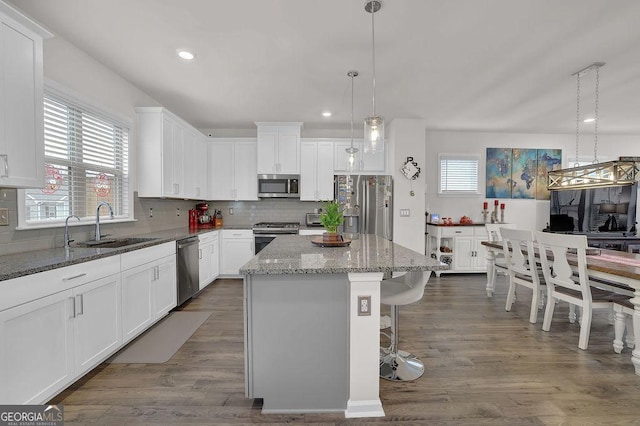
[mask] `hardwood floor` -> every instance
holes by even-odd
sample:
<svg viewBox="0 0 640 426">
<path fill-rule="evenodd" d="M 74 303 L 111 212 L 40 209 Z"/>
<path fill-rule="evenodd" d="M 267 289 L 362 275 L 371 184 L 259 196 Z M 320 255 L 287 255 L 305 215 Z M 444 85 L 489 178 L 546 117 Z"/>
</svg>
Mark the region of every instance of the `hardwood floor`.
<svg viewBox="0 0 640 426">
<path fill-rule="evenodd" d="M 498 277 L 496 296 L 490 300 L 485 295 L 485 275 L 445 275 L 431 278 L 421 302 L 400 308 L 401 348 L 419 356 L 425 363 L 425 376 L 413 383 L 393 383 L 382 380 L 380 394 L 386 414 L 384 418 L 349 420 L 334 414 L 294 415 L 261 415 L 259 403 L 244 398 L 243 361 L 242 284 L 240 280 L 218 280 L 181 309 L 214 311 L 212 315 L 166 364 L 103 364 L 52 401 L 64 405 L 66 424 L 288 424 L 349 424 L 394 423 L 424 425 L 575 425 L 640 424 L 640 376 L 635 375 L 627 347 L 619 356 L 612 349 L 613 327 L 604 313 L 594 314 L 588 351 L 577 349 L 579 326 L 568 322 L 568 305 L 558 305 L 550 332 L 541 332 L 542 312 L 536 325 L 528 323 L 530 292 L 520 288 L 511 312 L 505 312 L 506 277 Z"/>
</svg>

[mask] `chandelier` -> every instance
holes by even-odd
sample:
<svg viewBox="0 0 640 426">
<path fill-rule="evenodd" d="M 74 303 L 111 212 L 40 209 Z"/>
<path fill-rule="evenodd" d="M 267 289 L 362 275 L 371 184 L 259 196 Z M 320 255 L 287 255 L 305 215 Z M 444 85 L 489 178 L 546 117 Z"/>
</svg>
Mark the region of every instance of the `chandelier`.
<svg viewBox="0 0 640 426">
<path fill-rule="evenodd" d="M 348 171 L 354 171 L 355 155 L 359 149 L 354 147 L 354 123 L 353 119 L 354 103 L 354 78 L 359 75 L 358 71 L 354 70 L 347 72 L 347 74 L 351 79 L 351 143 L 349 148 L 346 148 L 346 152 L 349 154 L 348 161 Z"/>
</svg>

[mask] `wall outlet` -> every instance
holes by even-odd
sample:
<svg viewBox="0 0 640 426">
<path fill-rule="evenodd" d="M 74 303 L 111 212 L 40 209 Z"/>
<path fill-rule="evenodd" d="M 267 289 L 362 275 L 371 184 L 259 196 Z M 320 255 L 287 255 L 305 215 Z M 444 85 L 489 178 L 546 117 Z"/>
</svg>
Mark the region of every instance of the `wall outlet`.
<svg viewBox="0 0 640 426">
<path fill-rule="evenodd" d="M 180 215 L 180 208 L 176 208 L 176 214 L 178 218 Z"/>
<path fill-rule="evenodd" d="M 153 216 L 153 209 L 151 208 L 149 208 L 149 212 L 148 215 L 149 213 L 149 218 L 152 218 Z"/>
<path fill-rule="evenodd" d="M 0 211 L 0 226 L 8 226 L 9 224 L 9 213 L 8 208 L 1 208 Z"/>
<path fill-rule="evenodd" d="M 371 296 L 358 296 L 357 301 L 358 299 L 358 316 L 370 316 L 371 314 Z"/>
<path fill-rule="evenodd" d="M 234 209 L 230 207 L 228 210 L 229 211 L 229 215 L 233 215 L 234 213 Z"/>
<path fill-rule="evenodd" d="M 400 209 L 400 216 L 403 217 L 410 217 L 410 209 Z"/>
</svg>

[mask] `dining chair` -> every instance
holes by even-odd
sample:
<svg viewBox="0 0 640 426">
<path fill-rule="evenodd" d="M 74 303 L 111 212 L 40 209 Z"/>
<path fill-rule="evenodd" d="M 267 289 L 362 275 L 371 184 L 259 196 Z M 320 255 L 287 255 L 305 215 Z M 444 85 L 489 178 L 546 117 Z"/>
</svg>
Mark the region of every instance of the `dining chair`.
<svg viewBox="0 0 640 426">
<path fill-rule="evenodd" d="M 509 276 L 509 286 L 505 308 L 506 311 L 510 311 L 515 300 L 516 285 L 520 285 L 528 288 L 532 290 L 532 296 L 529 320 L 530 323 L 536 323 L 537 319 L 538 310 L 544 297 L 544 280 L 542 280 L 536 263 L 534 245 L 533 231 L 504 228 L 500 230 L 502 238 L 503 249 Z"/>
<path fill-rule="evenodd" d="M 502 228 L 515 229 L 515 224 L 506 224 L 496 223 L 494 224 L 485 224 L 485 227 L 487 234 L 488 241 L 493 242 L 501 242 L 502 238 L 500 230 Z M 508 270 L 504 254 L 502 253 L 495 253 L 494 267 L 493 272 L 493 277 L 490 276 L 491 282 L 495 282 L 497 275 L 500 274 L 508 276 Z"/>
<path fill-rule="evenodd" d="M 580 333 L 578 347 L 585 351 L 588 346 L 593 309 L 611 309 L 614 293 L 591 286 L 589 282 L 586 253 L 587 245 L 587 238 L 583 235 L 573 235 L 536 232 L 535 236 L 539 246 L 541 264 L 547 288 L 547 303 L 542 327 L 543 331 L 549 331 L 553 317 L 555 305 L 554 301 L 564 301 L 579 307 L 581 311 L 580 320 Z M 574 270 L 569 263 L 569 257 L 574 257 L 577 261 L 577 275 L 574 275 Z"/>
</svg>

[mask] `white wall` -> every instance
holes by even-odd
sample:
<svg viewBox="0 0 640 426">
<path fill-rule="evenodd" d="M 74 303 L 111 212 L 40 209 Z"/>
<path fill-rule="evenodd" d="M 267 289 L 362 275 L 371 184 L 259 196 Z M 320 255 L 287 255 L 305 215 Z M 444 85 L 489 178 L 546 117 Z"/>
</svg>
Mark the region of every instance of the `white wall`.
<svg viewBox="0 0 640 426">
<path fill-rule="evenodd" d="M 511 148 L 542 148 L 563 150 L 563 167 L 569 167 L 567 157 L 575 158 L 576 148 L 575 135 L 567 134 L 535 134 L 427 131 L 426 136 L 426 210 L 430 213 L 439 213 L 441 217 L 452 217 L 456 222 L 463 215 L 467 215 L 477 222 L 482 220 L 482 204 L 485 198 L 486 147 Z M 437 195 L 438 175 L 438 153 L 475 153 L 480 155 L 480 163 L 479 178 L 481 195 L 469 197 L 445 197 Z M 506 204 L 505 221 L 524 229 L 541 230 L 546 226 L 549 216 L 549 201 L 513 199 L 499 200 Z M 620 155 L 640 156 L 640 137 L 635 135 L 600 135 L 598 143 L 598 157 L 600 161 L 616 160 Z M 579 156 L 593 159 L 594 144 L 592 135 L 585 134 L 581 136 L 579 144 Z M 489 203 L 493 209 L 493 199 Z"/>
<path fill-rule="evenodd" d="M 393 242 L 423 254 L 425 253 L 425 218 L 424 214 L 425 198 L 424 190 L 427 172 L 423 159 L 425 158 L 425 135 L 424 131 L 425 125 L 424 120 L 418 119 L 395 119 L 388 126 L 388 143 L 387 170 L 394 178 L 393 217 Z M 421 169 L 421 173 L 417 179 L 409 181 L 400 171 L 400 167 L 406 162 L 407 157 L 413 157 Z M 411 212 L 409 217 L 400 217 L 400 209 L 407 209 Z M 410 195 L 412 190 L 415 195 Z"/>
</svg>

